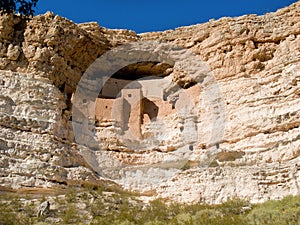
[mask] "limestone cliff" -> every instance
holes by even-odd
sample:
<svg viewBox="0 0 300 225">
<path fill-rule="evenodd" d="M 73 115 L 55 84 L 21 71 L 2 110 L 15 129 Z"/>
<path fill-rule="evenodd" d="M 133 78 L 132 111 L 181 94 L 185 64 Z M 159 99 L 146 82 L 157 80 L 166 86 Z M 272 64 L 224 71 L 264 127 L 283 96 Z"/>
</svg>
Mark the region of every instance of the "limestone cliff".
<svg viewBox="0 0 300 225">
<path fill-rule="evenodd" d="M 0 20 L 0 67 L 1 71 L 0 86 L 0 115 L 1 182 L 2 186 L 16 188 L 48 187 L 70 183 L 83 182 L 87 181 L 100 184 L 101 180 L 80 155 L 76 146 L 73 142 L 73 134 L 70 124 L 71 111 L 70 99 L 82 74 L 95 59 L 116 44 L 118 39 L 118 31 L 114 36 L 114 43 L 107 40 L 108 33 L 104 28 L 99 33 L 91 31 L 87 32 L 72 22 L 48 12 L 47 14 L 35 17 L 27 22 L 21 20 L 18 16 L 8 15 L 2 16 Z M 127 38 L 122 37 L 122 41 Z M 95 27 L 100 30 L 99 26 Z"/>
<path fill-rule="evenodd" d="M 300 1 L 291 6 L 263 16 L 249 15 L 233 18 L 224 18 L 206 23 L 162 32 L 145 33 L 138 35 L 131 31 L 106 29 L 95 23 L 77 24 L 49 13 L 35 17 L 26 23 L 16 16 L 1 16 L 0 21 L 0 166 L 1 186 L 16 188 L 30 188 L 59 186 L 80 181 L 98 183 L 109 177 L 125 188 L 180 202 L 199 202 L 218 203 L 231 197 L 247 198 L 254 202 L 276 199 L 291 194 L 299 194 L 300 169 L 299 165 L 300 141 Z M 158 74 L 173 81 L 188 94 L 193 102 L 196 115 L 191 118 L 185 115 L 183 119 L 171 113 L 166 113 L 162 116 L 168 126 L 163 130 L 170 134 L 167 138 L 165 133 L 154 134 L 158 141 L 158 148 L 139 151 L 124 147 L 124 141 L 115 134 L 115 121 L 98 121 L 98 135 L 101 142 L 101 150 L 97 151 L 74 140 L 74 133 L 72 129 L 73 97 L 79 81 L 87 69 L 98 57 L 122 44 L 139 42 L 144 43 L 153 40 L 188 49 L 209 67 L 209 74 L 214 77 L 220 91 L 220 99 L 224 104 L 224 136 L 216 143 L 210 143 L 211 127 L 211 112 L 203 95 L 204 89 L 197 89 L 194 80 L 174 65 L 168 66 L 154 62 L 129 66 L 114 77 L 120 78 L 132 73 L 136 76 L 151 71 L 150 76 Z M 183 141 L 185 127 L 183 121 L 193 121 L 197 138 L 192 145 Z M 151 123 L 153 127 L 144 125 L 141 132 L 145 137 L 153 134 L 158 123 Z M 214 152 L 213 157 L 208 158 L 208 152 Z M 172 103 L 171 94 L 168 99 Z"/>
</svg>

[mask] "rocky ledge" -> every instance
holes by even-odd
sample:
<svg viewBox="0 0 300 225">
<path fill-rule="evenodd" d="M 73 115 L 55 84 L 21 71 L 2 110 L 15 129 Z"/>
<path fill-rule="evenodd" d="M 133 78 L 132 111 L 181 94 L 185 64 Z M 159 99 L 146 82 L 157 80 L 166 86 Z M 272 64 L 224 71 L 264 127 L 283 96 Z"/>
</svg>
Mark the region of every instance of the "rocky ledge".
<svg viewBox="0 0 300 225">
<path fill-rule="evenodd" d="M 248 199 L 252 202 L 258 202 L 299 194 L 300 168 L 299 160 L 300 146 L 300 1 L 290 6 L 262 16 L 246 15 L 241 17 L 212 20 L 207 23 L 165 31 L 140 34 L 125 30 L 112 30 L 101 27 L 97 23 L 76 24 L 59 16 L 47 13 L 25 21 L 14 15 L 4 15 L 0 17 L 0 168 L 1 188 L 53 188 L 72 184 L 85 183 L 99 185 L 112 180 L 126 189 L 140 192 L 155 198 L 159 197 L 180 202 L 198 202 L 219 203 L 233 197 Z M 223 103 L 224 126 L 222 139 L 215 143 L 210 143 L 211 129 L 211 110 L 206 105 L 202 88 L 196 92 L 194 82 L 183 72 L 176 65 L 172 68 L 161 66 L 156 71 L 164 67 L 164 77 L 168 77 L 190 95 L 194 105 L 197 138 L 191 147 L 181 143 L 180 129 L 178 117 L 166 117 L 171 130 L 178 129 L 162 148 L 138 152 L 127 150 L 111 130 L 111 123 L 101 123 L 104 144 L 98 152 L 75 141 L 72 126 L 73 98 L 78 83 L 89 66 L 99 57 L 123 44 L 152 41 L 154 40 L 187 49 L 209 67 L 209 75 L 213 76 L 221 94 L 218 99 Z M 102 166 L 105 162 L 108 167 L 122 169 L 127 168 L 114 177 L 102 176 Z M 191 152 L 185 161 L 165 163 L 175 155 L 185 156 L 186 147 Z M 154 67 L 148 64 L 138 68 L 145 72 Z M 206 163 L 208 152 L 214 152 L 213 157 Z M 138 71 L 134 65 L 129 71 Z"/>
</svg>

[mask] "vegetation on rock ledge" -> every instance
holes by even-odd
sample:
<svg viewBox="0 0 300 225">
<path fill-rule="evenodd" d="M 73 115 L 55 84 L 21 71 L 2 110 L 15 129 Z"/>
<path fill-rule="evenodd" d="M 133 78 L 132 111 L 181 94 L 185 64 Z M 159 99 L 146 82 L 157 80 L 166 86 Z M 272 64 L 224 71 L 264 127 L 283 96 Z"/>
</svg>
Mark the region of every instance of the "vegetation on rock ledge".
<svg viewBox="0 0 300 225">
<path fill-rule="evenodd" d="M 299 224 L 300 218 L 300 196 L 294 197 L 290 196 L 278 201 L 269 201 L 263 204 L 251 205 L 247 201 L 235 199 L 226 202 L 220 205 L 211 206 L 203 204 L 186 205 L 176 204 L 167 205 L 160 200 L 156 200 L 148 204 L 141 202 L 137 195 L 90 188 L 80 189 L 71 188 L 67 190 L 67 194 L 43 195 L 29 195 L 10 193 L 0 193 L 0 224 L 10 225 L 27 224 L 25 225 L 36 224 L 42 225 L 51 224 L 90 224 L 94 225 L 98 224 L 105 225 L 163 225 L 167 224 L 174 225 L 248 225 L 279 225 L 286 224 L 293 225 Z M 51 203 L 50 210 L 40 217 L 37 216 L 37 208 L 45 199 Z"/>
</svg>

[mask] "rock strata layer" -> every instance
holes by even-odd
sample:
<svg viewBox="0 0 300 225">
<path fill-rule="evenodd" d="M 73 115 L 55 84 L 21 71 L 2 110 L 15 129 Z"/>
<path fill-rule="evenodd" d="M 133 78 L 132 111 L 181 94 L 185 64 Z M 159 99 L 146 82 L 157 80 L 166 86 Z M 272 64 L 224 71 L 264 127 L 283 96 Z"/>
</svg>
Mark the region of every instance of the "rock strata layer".
<svg viewBox="0 0 300 225">
<path fill-rule="evenodd" d="M 4 15 L 0 17 L 0 178 L 2 187 L 19 188 L 56 187 L 72 183 L 87 182 L 100 185 L 107 175 L 126 189 L 137 191 L 145 194 L 181 202 L 198 202 L 219 203 L 227 199 L 236 197 L 249 199 L 253 202 L 260 202 L 270 199 L 277 199 L 287 195 L 300 193 L 300 127 L 300 1 L 290 6 L 262 16 L 250 15 L 233 18 L 223 18 L 202 24 L 165 31 L 140 34 L 125 30 L 112 30 L 101 27 L 96 23 L 75 24 L 67 19 L 48 13 L 35 17 L 28 21 L 22 21 L 18 16 Z M 162 140 L 157 149 L 145 149 L 139 152 L 126 148 L 115 132 L 115 121 L 98 121 L 98 135 L 102 143 L 100 152 L 75 142 L 72 126 L 72 97 L 83 74 L 96 59 L 113 49 L 127 43 L 155 41 L 187 49 L 207 65 L 220 93 L 218 100 L 225 104 L 222 113 L 225 117 L 222 139 L 213 144 L 210 138 L 215 132 L 211 126 L 212 114 L 211 104 L 206 103 L 210 96 L 205 96 L 205 88 L 210 88 L 209 84 L 198 89 L 194 79 L 175 65 L 167 66 L 155 63 L 132 65 L 119 73 L 120 78 L 133 71 L 139 74 L 149 70 L 159 72 L 182 88 L 194 105 L 195 115 L 191 117 L 185 115 L 183 119 L 174 114 L 166 115 L 169 139 L 164 138 L 165 133 L 157 134 L 158 140 Z M 196 127 L 195 132 L 197 139 L 192 146 L 183 141 L 184 121 L 193 121 Z M 159 123 L 153 123 L 152 126 L 143 126 L 144 135 L 154 133 Z M 208 156 L 212 151 L 213 157 Z"/>
</svg>

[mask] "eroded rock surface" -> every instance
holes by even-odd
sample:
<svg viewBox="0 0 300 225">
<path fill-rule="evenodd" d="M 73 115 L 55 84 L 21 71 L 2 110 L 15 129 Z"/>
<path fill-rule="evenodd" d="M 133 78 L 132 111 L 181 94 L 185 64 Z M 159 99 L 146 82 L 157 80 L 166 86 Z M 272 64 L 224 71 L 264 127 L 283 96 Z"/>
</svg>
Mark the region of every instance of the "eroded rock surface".
<svg viewBox="0 0 300 225">
<path fill-rule="evenodd" d="M 252 15 L 235 18 L 224 18 L 204 24 L 158 33 L 143 34 L 141 39 L 146 40 L 158 37 L 169 42 L 189 48 L 210 66 L 212 72 L 218 81 L 226 106 L 226 119 L 224 140 L 219 144 L 220 150 L 215 159 L 215 168 L 200 168 L 186 171 L 177 175 L 156 189 L 159 196 L 182 201 L 207 201 L 212 203 L 224 201 L 228 196 L 248 198 L 255 202 L 269 199 L 279 198 L 285 195 L 299 193 L 299 159 L 300 142 L 299 138 L 300 130 L 299 126 L 300 120 L 299 76 L 300 72 L 300 44 L 299 2 L 289 7 L 260 17 Z"/>
<path fill-rule="evenodd" d="M 131 31 L 121 30 L 112 30 L 101 27 L 95 23 L 77 24 L 49 13 L 35 17 L 26 23 L 16 16 L 1 16 L 0 23 L 0 117 L 1 185 L 14 188 L 63 185 L 72 182 L 83 181 L 96 183 L 102 180 L 103 171 L 114 170 L 112 178 L 125 188 L 180 202 L 198 202 L 219 203 L 231 197 L 247 198 L 254 202 L 276 199 L 291 194 L 299 194 L 300 173 L 299 168 L 300 136 L 300 1 L 286 8 L 262 16 L 250 15 L 233 18 L 224 18 L 206 23 L 162 32 L 155 32 L 138 35 Z M 195 116 L 191 117 L 185 116 L 183 120 L 174 113 L 164 117 L 171 139 L 166 139 L 163 133 L 156 134 L 161 143 L 157 149 L 145 149 L 139 152 L 126 148 L 115 132 L 115 121 L 98 121 L 98 134 L 102 143 L 100 152 L 92 150 L 75 142 L 72 127 L 72 97 L 83 74 L 94 60 L 108 51 L 120 45 L 139 41 L 145 42 L 154 40 L 188 49 L 209 67 L 209 76 L 213 76 L 221 94 L 218 99 L 224 103 L 224 136 L 216 143 L 210 142 L 215 130 L 211 128 L 212 112 L 205 98 L 205 90 L 209 85 L 197 89 L 192 75 L 176 67 L 176 63 L 170 67 L 155 63 L 149 64 L 132 65 L 119 73 L 119 77 L 125 76 L 130 71 L 145 71 L 150 67 L 178 85 L 194 104 Z M 197 140 L 193 145 L 183 144 L 183 121 L 188 118 L 195 123 Z M 150 123 L 148 127 L 144 125 L 143 135 L 147 136 L 159 129 L 159 123 Z M 173 103 L 178 96 L 167 95 L 167 100 Z"/>
</svg>

